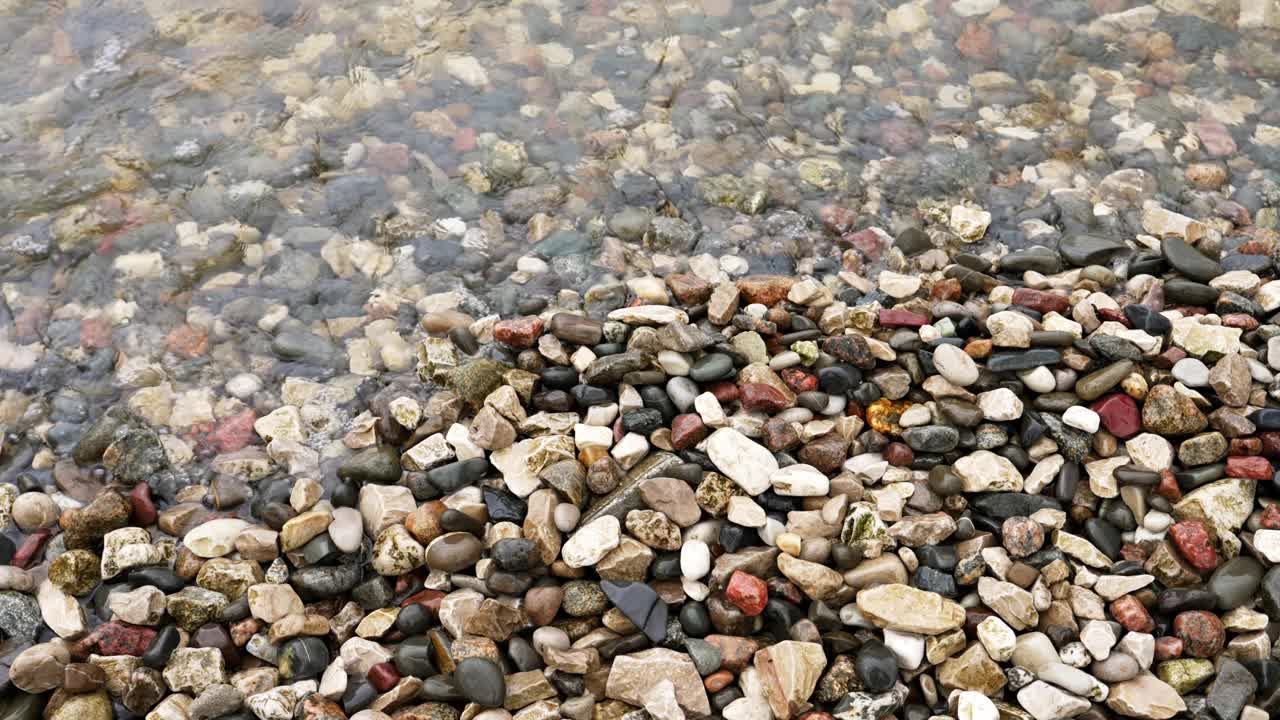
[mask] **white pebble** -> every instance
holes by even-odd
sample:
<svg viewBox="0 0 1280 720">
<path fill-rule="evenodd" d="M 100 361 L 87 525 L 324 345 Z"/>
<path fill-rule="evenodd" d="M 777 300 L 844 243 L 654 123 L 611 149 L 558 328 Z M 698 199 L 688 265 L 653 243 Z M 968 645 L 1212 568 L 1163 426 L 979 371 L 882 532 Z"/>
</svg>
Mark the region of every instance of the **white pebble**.
<svg viewBox="0 0 1280 720">
<path fill-rule="evenodd" d="M 1047 393 L 1055 390 L 1057 383 L 1053 373 L 1050 369 L 1045 366 L 1040 366 L 1036 368 L 1018 373 L 1018 376 L 1021 381 L 1029 390 L 1039 393 Z"/>
<path fill-rule="evenodd" d="M 1067 425 L 1089 433 L 1094 433 L 1098 431 L 1100 424 L 1100 418 L 1098 414 L 1092 410 L 1082 405 L 1076 405 L 1069 408 L 1063 413 L 1062 420 Z"/>
<path fill-rule="evenodd" d="M 541 654 L 548 648 L 554 648 L 560 650 L 567 650 L 570 646 L 571 641 L 567 633 L 563 630 L 554 626 L 542 626 L 533 631 L 532 642 L 535 650 Z"/>
<path fill-rule="evenodd" d="M 790 350 L 782 352 L 770 359 L 769 363 L 769 367 L 776 371 L 801 364 L 802 359 L 798 353 Z"/>
<path fill-rule="evenodd" d="M 1209 381 L 1209 369 L 1203 362 L 1195 358 L 1184 358 L 1176 363 L 1172 369 L 1173 376 L 1178 380 L 1189 387 L 1200 387 L 1207 386 Z"/>
<path fill-rule="evenodd" d="M 1093 660 L 1088 650 L 1082 642 L 1076 641 L 1064 645 L 1059 651 L 1059 656 L 1062 662 L 1069 666 L 1077 668 L 1082 668 L 1090 664 Z"/>
<path fill-rule="evenodd" d="M 847 398 L 843 395 L 837 395 L 833 394 L 828 397 L 828 401 L 821 411 L 821 415 L 830 416 L 842 415 L 847 405 Z"/>
<path fill-rule="evenodd" d="M 243 400 L 248 398 L 263 388 L 263 382 L 255 375 L 250 373 L 241 373 L 228 380 L 225 387 L 228 393 L 235 397 Z"/>
<path fill-rule="evenodd" d="M 687 597 L 696 602 L 700 602 L 706 599 L 710 593 L 709 587 L 702 582 L 686 578 L 682 578 L 682 587 Z"/>
<path fill-rule="evenodd" d="M 541 274 L 549 271 L 549 266 L 545 261 L 535 257 L 529 256 L 523 256 L 517 260 L 516 267 L 518 271 L 525 272 L 531 274 Z"/>
<path fill-rule="evenodd" d="M 672 376 L 687 376 L 691 368 L 691 364 L 687 356 L 681 353 L 669 350 L 664 350 L 659 352 L 657 358 L 659 364 L 663 371 Z"/>
<path fill-rule="evenodd" d="M 714 428 L 726 427 L 727 421 L 723 408 L 715 395 L 709 392 L 704 392 L 695 398 L 694 408 L 706 426 Z"/>
<path fill-rule="evenodd" d="M 580 517 L 580 510 L 574 505 L 570 503 L 561 503 L 554 509 L 554 518 L 555 524 L 558 530 L 563 533 L 567 533 L 576 528 Z"/>
<path fill-rule="evenodd" d="M 786 531 L 786 526 L 775 518 L 768 517 L 763 528 L 759 529 L 759 534 L 762 540 L 770 547 L 776 547 L 777 537 Z"/>
<path fill-rule="evenodd" d="M 1254 381 L 1264 383 L 1271 383 L 1275 377 L 1273 373 L 1263 364 L 1255 359 L 1249 358 L 1247 360 L 1251 376 Z"/>
<path fill-rule="evenodd" d="M 611 426 L 618 415 L 618 408 L 617 404 L 611 403 L 610 404 L 593 406 L 588 409 L 586 419 L 584 424 L 595 426 Z"/>
<path fill-rule="evenodd" d="M 942 344 L 935 349 L 933 358 L 934 364 L 939 373 L 949 382 L 956 386 L 963 387 L 975 383 L 979 376 L 979 370 L 973 359 L 960 348 L 949 344 Z"/>
<path fill-rule="evenodd" d="M 925 654 L 925 637 L 919 634 L 885 628 L 884 633 L 884 643 L 896 656 L 900 667 L 907 670 L 913 670 L 919 666 Z"/>
<path fill-rule="evenodd" d="M 680 552 L 680 566 L 683 577 L 692 580 L 698 580 L 710 572 L 711 560 L 710 550 L 706 543 L 698 540 L 692 540 L 683 545 Z"/>
<path fill-rule="evenodd" d="M 901 427 L 916 427 L 930 424 L 932 420 L 932 414 L 929 408 L 923 404 L 917 404 L 912 406 L 902 413 L 899 419 L 899 423 Z"/>
<path fill-rule="evenodd" d="M 972 691 L 961 691 L 957 701 L 957 720 L 997 720 L 1001 717 L 999 710 L 991 700 L 980 692 Z"/>
<path fill-rule="evenodd" d="M 1143 527 L 1148 531 L 1154 533 L 1160 533 L 1166 530 L 1171 526 L 1173 519 L 1171 515 L 1160 511 L 1149 510 L 1143 518 Z"/>
<path fill-rule="evenodd" d="M 629 470 L 639 462 L 648 453 L 650 446 L 648 441 L 644 436 L 637 433 L 627 433 L 613 448 L 611 455 L 624 470 Z"/>
</svg>

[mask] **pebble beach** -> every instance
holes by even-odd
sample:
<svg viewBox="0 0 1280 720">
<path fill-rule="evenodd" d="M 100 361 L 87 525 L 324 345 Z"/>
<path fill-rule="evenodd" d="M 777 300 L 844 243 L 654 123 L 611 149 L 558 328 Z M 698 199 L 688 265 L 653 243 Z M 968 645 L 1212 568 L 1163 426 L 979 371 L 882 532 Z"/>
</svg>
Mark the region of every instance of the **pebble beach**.
<svg viewBox="0 0 1280 720">
<path fill-rule="evenodd" d="M 0 720 L 1260 720 L 1280 716 L 1280 15 L 1280 0 L 536 1 L 0 0 L 0 272 Z"/>
</svg>

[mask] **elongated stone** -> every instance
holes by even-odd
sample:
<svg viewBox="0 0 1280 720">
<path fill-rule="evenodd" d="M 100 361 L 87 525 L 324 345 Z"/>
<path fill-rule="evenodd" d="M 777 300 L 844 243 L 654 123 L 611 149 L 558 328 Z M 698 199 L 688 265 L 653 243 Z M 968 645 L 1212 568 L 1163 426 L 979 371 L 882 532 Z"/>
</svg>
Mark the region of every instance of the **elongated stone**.
<svg viewBox="0 0 1280 720">
<path fill-rule="evenodd" d="M 886 584 L 858 591 L 856 601 L 859 611 L 879 627 L 928 635 L 937 635 L 961 626 L 965 619 L 965 611 L 960 605 L 944 598 L 940 595 L 901 584 Z"/>
</svg>

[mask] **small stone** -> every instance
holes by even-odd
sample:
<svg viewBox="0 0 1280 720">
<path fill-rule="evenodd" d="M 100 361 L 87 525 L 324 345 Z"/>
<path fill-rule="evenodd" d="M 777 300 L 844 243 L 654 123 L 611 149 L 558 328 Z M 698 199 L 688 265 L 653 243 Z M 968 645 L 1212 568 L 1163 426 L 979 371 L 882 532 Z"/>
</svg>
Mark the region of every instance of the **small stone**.
<svg viewBox="0 0 1280 720">
<path fill-rule="evenodd" d="M 261 583 L 248 587 L 247 595 L 250 613 L 256 618 L 268 623 L 274 623 L 288 615 L 301 614 L 304 610 L 303 602 L 292 586 L 284 584 Z"/>
<path fill-rule="evenodd" d="M 992 492 L 1005 491 L 1020 492 L 1023 488 L 1023 477 L 1008 459 L 985 450 L 980 450 L 959 459 L 953 464 L 952 469 L 961 479 L 963 492 Z"/>
<path fill-rule="evenodd" d="M 838 590 L 843 584 L 843 577 L 837 572 L 828 567 L 784 554 L 778 556 L 777 567 L 787 578 L 796 583 L 805 594 L 816 600 L 822 600 Z"/>
<path fill-rule="evenodd" d="M 456 572 L 475 565 L 483 552 L 483 544 L 472 534 L 465 532 L 452 532 L 441 535 L 432 540 L 418 558 L 414 546 L 421 548 L 407 531 L 402 534 L 399 530 L 384 538 L 384 548 L 387 554 L 384 560 L 386 569 L 393 570 L 417 562 L 416 567 L 424 563 L 430 569 L 445 572 Z"/>
<path fill-rule="evenodd" d="M 703 717 L 711 714 L 711 709 L 701 677 L 688 655 L 663 648 L 655 648 L 639 652 L 615 657 L 608 678 L 605 691 L 606 697 L 623 701 L 638 706 L 643 704 L 643 695 L 652 685 L 665 679 L 671 682 L 674 687 L 678 704 L 689 715 Z"/>
<path fill-rule="evenodd" d="M 1186 705 L 1175 689 L 1151 674 L 1143 674 L 1131 680 L 1112 685 L 1106 703 L 1109 708 L 1123 715 L 1151 720 L 1167 720 L 1177 714 L 1186 710 Z"/>
<path fill-rule="evenodd" d="M 100 558 L 94 553 L 88 550 L 78 549 L 68 551 L 55 557 L 50 565 L 48 573 L 50 581 L 65 593 L 75 596 L 82 596 L 88 594 L 100 583 Z"/>
<path fill-rule="evenodd" d="M 621 525 L 616 517 L 604 515 L 579 528 L 562 547 L 562 559 L 571 567 L 588 567 L 596 564 L 607 554 L 619 545 L 621 537 Z"/>
<path fill-rule="evenodd" d="M 105 690 L 100 689 L 94 692 L 79 694 L 73 694 L 69 693 L 61 696 L 61 701 L 57 703 L 50 702 L 46 717 L 50 720 L 111 720 L 114 716 L 111 700 L 108 694 Z"/>
<path fill-rule="evenodd" d="M 1147 431 L 1161 435 L 1197 434 L 1205 428 L 1207 421 L 1191 398 L 1166 385 L 1157 385 L 1149 391 L 1142 408 L 1142 424 Z"/>
<path fill-rule="evenodd" d="M 757 495 L 770 488 L 770 479 L 778 469 L 778 463 L 770 452 L 732 428 L 722 428 L 713 432 L 707 441 L 706 450 L 711 460 L 721 472 L 730 478 L 749 494 Z"/>
<path fill-rule="evenodd" d="M 1008 661 L 1012 657 L 1015 647 L 1016 635 L 1009 626 L 997 617 L 989 617 L 977 626 L 977 636 L 990 657 L 998 662 Z"/>
<path fill-rule="evenodd" d="M 1016 631 L 1036 626 L 1038 619 L 1031 594 L 1014 584 L 983 576 L 978 583 L 978 593 L 984 604 L 992 609 Z"/>
<path fill-rule="evenodd" d="M 962 625 L 965 618 L 964 609 L 958 604 L 944 598 L 936 593 L 920 590 L 896 582 L 861 590 L 857 593 L 856 600 L 858 610 L 879 627 L 928 635 L 939 635 Z"/>
<path fill-rule="evenodd" d="M 64 680 L 65 669 L 70 661 L 67 645 L 60 640 L 34 645 L 22 651 L 13 659 L 9 669 L 9 678 L 13 685 L 22 691 L 30 693 L 43 693 L 61 686 Z"/>
<path fill-rule="evenodd" d="M 1017 691 L 1018 703 L 1037 720 L 1062 720 L 1082 714 L 1091 708 L 1089 701 L 1064 691 L 1050 684 L 1037 680 Z"/>
<path fill-rule="evenodd" d="M 983 237 L 992 218 L 992 214 L 982 209 L 960 205 L 956 205 L 952 207 L 949 219 L 949 225 L 952 231 L 961 238 L 962 242 L 970 243 L 978 241 Z"/>
<path fill-rule="evenodd" d="M 249 523 L 243 520 L 232 518 L 223 518 L 206 521 L 188 532 L 183 538 L 183 545 L 199 557 L 206 558 L 222 557 L 234 551 L 236 537 L 249 527 Z"/>
<path fill-rule="evenodd" d="M 1007 681 L 999 666 L 990 658 L 980 643 L 974 643 L 960 655 L 949 658 L 939 665 L 937 673 L 939 682 L 946 686 L 978 692 L 987 695 L 993 695 L 1005 685 Z"/>
<path fill-rule="evenodd" d="M 217 648 L 181 648 L 174 651 L 166 664 L 163 674 L 166 683 L 174 692 L 184 692 L 197 695 L 209 686 L 226 683 L 223 655 Z"/>
<path fill-rule="evenodd" d="M 396 576 L 408 573 L 425 563 L 425 550 L 403 525 L 392 525 L 381 532 L 375 540 L 371 562 L 372 569 L 381 575 Z"/>
<path fill-rule="evenodd" d="M 65 668 L 62 686 L 66 691 L 73 693 L 84 693 L 93 692 L 103 687 L 107 679 L 106 672 L 99 666 L 87 663 L 71 663 Z"/>
<path fill-rule="evenodd" d="M 641 629 L 652 642 L 659 643 L 667 636 L 667 607 L 654 590 L 646 584 L 637 582 L 616 583 L 605 579 L 601 584 L 601 588 L 612 603 L 637 627 Z"/>
<path fill-rule="evenodd" d="M 754 653 L 753 663 L 763 685 L 764 695 L 776 719 L 785 720 L 798 716 L 800 712 L 809 707 L 808 700 L 812 694 L 826 665 L 826 657 L 821 645 L 813 642 L 799 642 L 787 640 L 773 645 Z M 896 665 L 893 674 L 896 681 Z"/>
</svg>

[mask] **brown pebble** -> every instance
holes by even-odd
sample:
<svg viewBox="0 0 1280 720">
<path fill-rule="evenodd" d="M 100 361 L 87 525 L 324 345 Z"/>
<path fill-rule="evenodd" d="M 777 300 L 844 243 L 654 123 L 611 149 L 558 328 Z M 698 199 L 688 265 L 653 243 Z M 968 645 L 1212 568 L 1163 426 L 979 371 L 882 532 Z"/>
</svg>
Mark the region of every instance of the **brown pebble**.
<svg viewBox="0 0 1280 720">
<path fill-rule="evenodd" d="M 727 670 L 720 670 L 707 676 L 704 680 L 704 686 L 708 692 L 714 693 L 723 689 L 734 680 L 734 675 Z"/>
<path fill-rule="evenodd" d="M 64 669 L 63 689 L 72 693 L 85 693 L 92 692 L 100 688 L 105 684 L 106 678 L 105 671 L 99 666 L 87 663 L 70 663 Z"/>
</svg>

